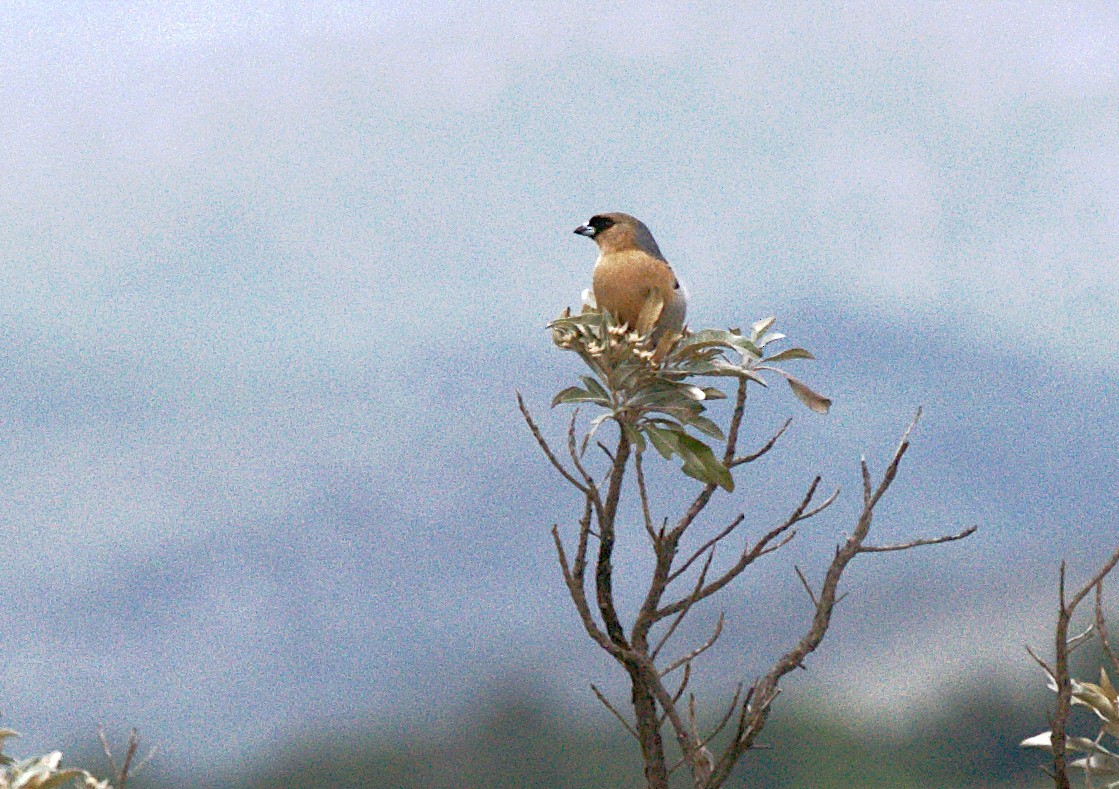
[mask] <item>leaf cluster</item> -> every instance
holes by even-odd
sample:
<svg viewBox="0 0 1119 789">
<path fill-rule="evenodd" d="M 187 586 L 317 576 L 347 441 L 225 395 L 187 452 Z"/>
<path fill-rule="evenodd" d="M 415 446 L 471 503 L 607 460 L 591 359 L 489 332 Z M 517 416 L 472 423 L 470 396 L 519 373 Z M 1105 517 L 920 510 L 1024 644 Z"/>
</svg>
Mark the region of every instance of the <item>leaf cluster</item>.
<svg viewBox="0 0 1119 789">
<path fill-rule="evenodd" d="M 1108 789 L 1119 787 L 1119 780 L 1114 780 L 1119 774 L 1119 753 L 1104 746 L 1102 742 L 1105 735 L 1114 738 L 1119 737 L 1119 697 L 1105 669 L 1101 668 L 1099 684 L 1071 679 L 1071 703 L 1091 709 L 1099 720 L 1099 731 L 1096 737 L 1067 736 L 1065 743 L 1068 750 L 1086 753 L 1086 757 L 1073 761 L 1069 766 L 1084 771 L 1088 779 L 1091 775 L 1112 777 L 1104 786 Z M 1052 751 L 1052 731 L 1046 731 L 1022 741 L 1021 746 Z M 1058 691 L 1057 680 L 1048 674 L 1048 685 L 1051 690 Z"/>
<path fill-rule="evenodd" d="M 85 770 L 61 767 L 61 752 L 55 751 L 41 756 L 18 761 L 0 751 L 0 789 L 61 789 L 61 787 L 83 787 L 83 789 L 112 789 L 109 782 L 97 779 Z M 18 736 L 15 731 L 6 728 L 0 730 L 0 749 L 6 740 Z"/>
<path fill-rule="evenodd" d="M 591 403 L 607 410 L 595 418 L 583 442 L 583 450 L 596 429 L 606 420 L 614 420 L 641 452 L 649 442 L 666 460 L 674 456 L 683 461 L 682 472 L 698 480 L 732 490 L 735 485 L 726 461 L 717 457 L 708 443 L 688 432 L 688 428 L 710 439 L 726 441 L 722 429 L 705 414 L 707 402 L 727 397 L 719 387 L 695 383 L 698 378 L 732 378 L 768 385 L 760 373 L 767 371 L 783 376 L 798 399 L 817 413 L 826 413 L 832 402 L 774 364 L 781 362 L 814 358 L 810 352 L 797 346 L 769 354 L 766 346 L 785 337 L 771 330 L 776 320 L 771 317 L 754 323 L 748 335 L 737 329 L 706 329 L 695 332 L 641 334 L 616 321 L 609 313 L 587 306 L 578 316 L 566 312 L 549 324 L 556 346 L 577 353 L 593 374 L 579 376 L 583 386 L 573 386 L 558 392 L 551 405 Z"/>
</svg>

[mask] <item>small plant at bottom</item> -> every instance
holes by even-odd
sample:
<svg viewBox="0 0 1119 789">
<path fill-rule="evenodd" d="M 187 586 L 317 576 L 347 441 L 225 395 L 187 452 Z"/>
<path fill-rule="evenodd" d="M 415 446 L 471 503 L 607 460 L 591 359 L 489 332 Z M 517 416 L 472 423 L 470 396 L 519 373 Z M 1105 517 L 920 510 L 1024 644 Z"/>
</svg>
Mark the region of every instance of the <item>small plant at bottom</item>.
<svg viewBox="0 0 1119 789">
<path fill-rule="evenodd" d="M 39 757 L 17 760 L 3 753 L 3 747 L 9 739 L 17 737 L 18 733 L 11 729 L 0 729 L 0 789 L 57 789 L 63 787 L 81 787 L 85 789 L 114 789 L 107 780 L 100 780 L 83 769 L 61 767 L 62 755 L 60 751 L 54 751 Z"/>
</svg>

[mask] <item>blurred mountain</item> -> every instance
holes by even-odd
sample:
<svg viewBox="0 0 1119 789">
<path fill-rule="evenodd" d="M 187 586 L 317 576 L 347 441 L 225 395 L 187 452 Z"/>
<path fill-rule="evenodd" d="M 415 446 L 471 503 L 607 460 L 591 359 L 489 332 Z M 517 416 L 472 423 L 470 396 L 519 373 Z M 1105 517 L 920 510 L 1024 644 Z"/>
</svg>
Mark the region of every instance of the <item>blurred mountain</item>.
<svg viewBox="0 0 1119 789">
<path fill-rule="evenodd" d="M 524 688 L 517 692 L 482 696 L 433 730 L 406 734 L 321 731 L 256 756 L 252 768 L 228 776 L 213 785 L 239 789 L 262 789 L 279 786 L 314 786 L 335 789 L 427 789 L 474 788 L 599 789 L 642 786 L 637 744 L 603 714 L 573 717 L 540 694 Z M 1048 785 L 1039 756 L 1016 747 L 1021 737 L 1034 732 L 1044 719 L 1043 707 L 1014 701 L 993 687 L 927 711 L 927 716 L 916 726 L 895 728 L 886 720 L 872 728 L 857 727 L 826 709 L 804 705 L 778 705 L 761 747 L 749 754 L 730 785 L 770 789 L 812 789 L 870 787 L 885 789 L 971 789 L 979 787 L 1042 787 Z M 673 785 L 686 786 L 681 775 Z"/>
</svg>

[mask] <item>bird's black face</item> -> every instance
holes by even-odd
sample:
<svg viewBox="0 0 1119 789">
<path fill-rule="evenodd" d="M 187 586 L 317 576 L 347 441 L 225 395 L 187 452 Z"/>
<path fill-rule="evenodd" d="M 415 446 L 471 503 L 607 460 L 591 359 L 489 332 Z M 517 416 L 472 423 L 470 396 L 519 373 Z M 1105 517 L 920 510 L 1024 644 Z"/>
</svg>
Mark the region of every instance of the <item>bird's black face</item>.
<svg viewBox="0 0 1119 789">
<path fill-rule="evenodd" d="M 614 220 L 609 217 L 602 215 L 595 215 L 585 224 L 580 226 L 573 231 L 576 233 L 591 238 L 604 231 L 616 224 Z"/>
</svg>

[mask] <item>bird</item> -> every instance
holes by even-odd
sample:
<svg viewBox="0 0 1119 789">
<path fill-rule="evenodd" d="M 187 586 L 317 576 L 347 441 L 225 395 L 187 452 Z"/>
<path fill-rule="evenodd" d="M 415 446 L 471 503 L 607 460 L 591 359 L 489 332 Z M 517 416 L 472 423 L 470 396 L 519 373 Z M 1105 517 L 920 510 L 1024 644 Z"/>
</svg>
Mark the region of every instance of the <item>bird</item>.
<svg viewBox="0 0 1119 789">
<path fill-rule="evenodd" d="M 593 292 L 597 306 L 640 334 L 651 334 L 654 344 L 667 332 L 680 332 L 684 325 L 687 297 L 686 291 L 645 224 L 631 215 L 617 212 L 593 215 L 586 223 L 576 228 L 573 232 L 596 241 L 599 251 L 592 278 Z"/>
</svg>

